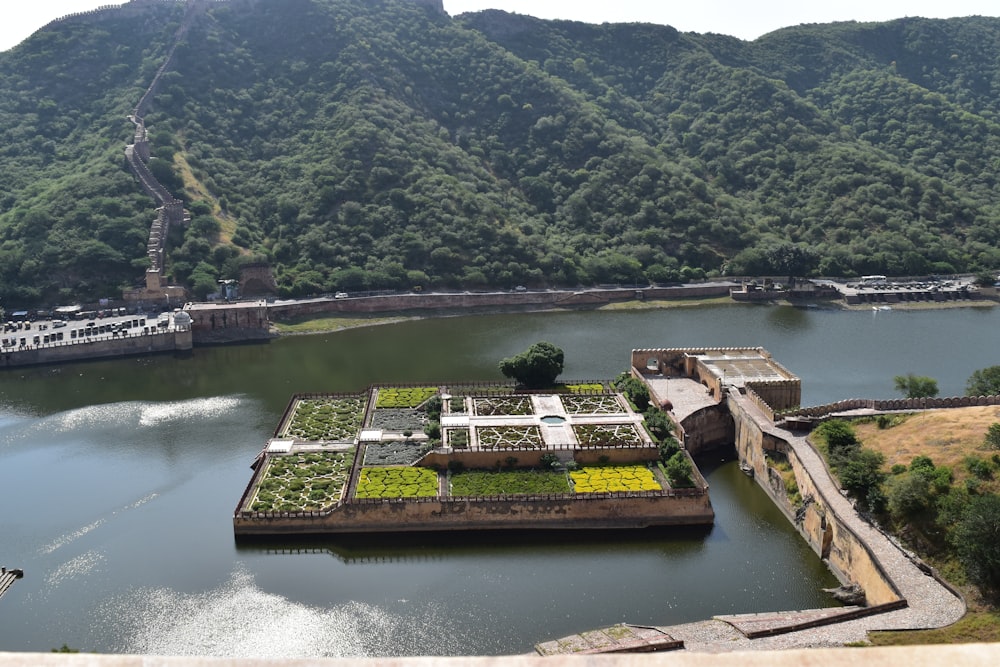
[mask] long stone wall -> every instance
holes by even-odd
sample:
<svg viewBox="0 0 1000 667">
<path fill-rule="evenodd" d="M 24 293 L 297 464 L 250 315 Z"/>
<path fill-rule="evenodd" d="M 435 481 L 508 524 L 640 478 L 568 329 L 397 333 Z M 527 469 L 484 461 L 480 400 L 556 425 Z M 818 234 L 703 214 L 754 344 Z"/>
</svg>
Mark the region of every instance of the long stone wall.
<svg viewBox="0 0 1000 667">
<path fill-rule="evenodd" d="M 233 517 L 236 536 L 332 534 L 406 532 L 434 530 L 445 531 L 546 529 L 550 530 L 597 529 L 639 529 L 648 527 L 710 524 L 715 517 L 707 494 L 699 490 L 679 490 L 666 492 L 587 494 L 548 496 L 505 496 L 482 498 L 384 499 L 355 500 L 328 512 L 298 513 L 261 513 L 239 512 Z"/>
<path fill-rule="evenodd" d="M 188 219 L 183 207 L 183 202 L 175 197 L 157 180 L 148 167 L 151 151 L 147 132 L 143 118 L 159 88 L 163 75 L 172 65 L 177 47 L 192 25 L 197 15 L 207 7 L 209 0 L 191 0 L 186 3 L 187 10 L 181 23 L 174 35 L 171 47 L 150 84 L 134 108 L 129 120 L 134 123 L 133 143 L 128 145 L 125 150 L 126 163 L 139 180 L 143 190 L 157 203 L 156 217 L 150 228 L 147 244 L 147 256 L 150 262 L 145 278 L 146 292 L 154 295 L 166 288 L 165 273 L 166 243 L 171 226 L 185 223 Z M 154 4 L 170 2 L 176 4 L 178 0 L 135 0 L 128 4 L 137 9 Z"/>
<path fill-rule="evenodd" d="M 184 310 L 191 318 L 191 326 L 193 333 L 193 339 L 196 344 L 213 344 L 246 341 L 265 340 L 273 337 L 270 332 L 266 301 L 255 302 L 240 302 L 229 304 L 186 304 Z"/>
<path fill-rule="evenodd" d="M 190 330 L 151 333 L 125 337 L 50 345 L 23 350 L 13 350 L 0 354 L 0 368 L 9 368 L 42 364 L 71 362 L 91 359 L 119 357 L 181 351 L 188 351 L 192 349 L 192 334 Z"/>
<path fill-rule="evenodd" d="M 960 397 L 911 398 L 891 399 L 849 399 L 827 404 L 789 410 L 778 413 L 778 418 L 820 418 L 834 414 L 857 410 L 890 411 L 923 410 L 934 409 L 1000 405 L 1000 396 L 983 396 L 973 397 L 964 396 Z"/>
<path fill-rule="evenodd" d="M 480 308 L 527 309 L 590 307 L 616 302 L 636 299 L 638 294 L 642 300 L 698 298 L 725 294 L 726 286 L 694 285 L 679 287 L 634 289 L 556 290 L 516 292 L 464 293 L 413 293 L 371 296 L 344 299 L 322 298 L 273 303 L 268 307 L 272 320 L 280 321 L 331 313 L 367 313 Z"/>
<path fill-rule="evenodd" d="M 787 439 L 787 433 L 762 424 L 752 413 L 751 402 L 737 392 L 731 392 L 727 402 L 734 419 L 736 430 L 736 448 L 742 465 L 749 468 L 761 487 L 786 515 L 807 542 L 831 567 L 841 580 L 857 584 L 864 589 L 868 606 L 901 604 L 902 597 L 867 546 L 831 508 L 829 501 L 814 480 Z M 787 495 L 783 479 L 770 464 L 769 459 L 784 458 L 790 463 L 802 502 L 798 507 L 792 505 Z"/>
</svg>

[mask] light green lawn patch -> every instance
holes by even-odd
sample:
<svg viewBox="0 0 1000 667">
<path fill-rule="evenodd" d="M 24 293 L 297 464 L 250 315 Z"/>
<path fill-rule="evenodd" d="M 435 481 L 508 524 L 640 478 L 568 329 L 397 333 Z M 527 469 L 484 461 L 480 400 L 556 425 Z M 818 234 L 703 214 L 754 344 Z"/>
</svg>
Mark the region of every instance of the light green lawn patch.
<svg viewBox="0 0 1000 667">
<path fill-rule="evenodd" d="M 420 318 L 395 316 L 372 317 L 327 316 L 294 321 L 286 323 L 282 322 L 274 322 L 273 325 L 281 335 L 326 333 L 361 327 L 395 323 Z"/>
<path fill-rule="evenodd" d="M 570 493 L 570 485 L 564 472 L 529 470 L 503 471 L 480 470 L 470 470 L 452 474 L 451 479 L 451 496 L 484 496 L 507 495 L 551 494 Z"/>
</svg>

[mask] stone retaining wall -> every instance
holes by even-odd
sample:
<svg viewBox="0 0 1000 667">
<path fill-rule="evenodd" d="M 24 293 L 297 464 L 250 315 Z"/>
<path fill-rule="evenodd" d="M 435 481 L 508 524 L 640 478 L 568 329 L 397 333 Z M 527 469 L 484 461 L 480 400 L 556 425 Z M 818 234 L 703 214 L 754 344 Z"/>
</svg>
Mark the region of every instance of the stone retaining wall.
<svg viewBox="0 0 1000 667">
<path fill-rule="evenodd" d="M 107 358 L 180 351 L 188 351 L 192 349 L 192 332 L 187 330 L 112 338 L 41 346 L 32 349 L 8 351 L 0 354 L 0 368 L 15 367 L 54 363 L 63 363 L 102 358 Z"/>
<path fill-rule="evenodd" d="M 736 425 L 736 447 L 742 465 L 750 469 L 758 483 L 787 517 L 815 552 L 825 559 L 841 580 L 859 585 L 864 589 L 868 605 L 898 603 L 902 597 L 866 545 L 829 507 L 829 503 L 781 431 L 764 430 L 751 413 L 744 410 L 740 395 L 730 394 L 728 404 Z M 782 478 L 769 463 L 769 455 L 786 458 L 791 466 L 802 502 L 799 506 L 793 505 L 788 498 Z"/>
<path fill-rule="evenodd" d="M 637 529 L 658 526 L 694 525 L 711 524 L 715 517 L 706 492 L 681 490 L 674 492 L 583 494 L 537 497 L 448 498 L 418 499 L 374 499 L 367 501 L 355 500 L 328 512 L 300 513 L 260 513 L 238 512 L 234 517 L 234 529 L 237 536 L 381 533 L 427 531 L 510 530 Z"/>
</svg>

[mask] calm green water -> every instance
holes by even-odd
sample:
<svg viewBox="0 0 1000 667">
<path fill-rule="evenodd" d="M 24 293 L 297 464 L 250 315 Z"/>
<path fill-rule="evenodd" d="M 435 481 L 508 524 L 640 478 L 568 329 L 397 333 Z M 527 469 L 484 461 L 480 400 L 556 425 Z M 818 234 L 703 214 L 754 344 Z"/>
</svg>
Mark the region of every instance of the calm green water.
<svg viewBox="0 0 1000 667">
<path fill-rule="evenodd" d="M 855 396 L 892 397 L 892 376 L 910 371 L 937 378 L 943 395 L 960 394 L 972 370 L 996 363 L 996 310 L 843 312 L 735 306 L 625 313 L 586 312 L 428 320 L 325 335 L 286 338 L 266 345 L 198 349 L 188 358 L 159 357 L 40 368 L 0 374 L 0 564 L 25 568 L 26 574 L 0 602 L 0 650 L 45 651 L 64 644 L 90 651 L 247 656 L 318 656 L 519 653 L 544 640 L 621 621 L 662 624 L 699 620 L 719 613 L 804 608 L 829 604 L 819 589 L 835 582 L 758 489 L 731 463 L 704 461 L 718 522 L 709 530 L 590 536 L 555 534 L 526 538 L 455 536 L 420 540 L 314 542 L 260 546 L 235 545 L 230 516 L 251 474 L 249 464 L 270 435 L 291 393 L 302 391 L 355 391 L 377 381 L 416 382 L 499 378 L 495 363 L 539 340 L 550 340 L 566 352 L 565 380 L 604 379 L 625 369 L 632 347 L 763 345 L 803 380 L 806 404 Z"/>
</svg>

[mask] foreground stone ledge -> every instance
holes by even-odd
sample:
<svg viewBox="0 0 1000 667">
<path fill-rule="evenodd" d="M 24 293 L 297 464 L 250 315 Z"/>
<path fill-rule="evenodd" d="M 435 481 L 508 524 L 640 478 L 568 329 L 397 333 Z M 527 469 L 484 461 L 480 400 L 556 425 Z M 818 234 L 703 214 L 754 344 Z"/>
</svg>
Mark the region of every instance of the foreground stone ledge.
<svg viewBox="0 0 1000 667">
<path fill-rule="evenodd" d="M 678 652 L 656 655 L 551 656 L 447 657 L 354 658 L 269 659 L 70 654 L 0 653 L 0 667 L 303 667 L 307 666 L 330 667 L 557 667 L 642 667 L 656 665 L 679 667 L 854 667 L 861 663 L 868 667 L 896 667 L 901 664 L 910 667 L 992 667 L 1000 663 L 1000 644 L 960 644 L 947 645 L 870 648 L 804 649 L 780 651 L 739 652 L 721 654 Z"/>
</svg>

